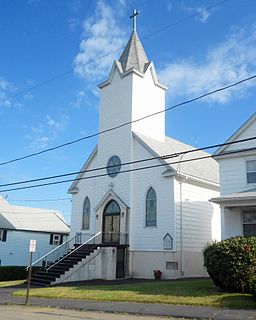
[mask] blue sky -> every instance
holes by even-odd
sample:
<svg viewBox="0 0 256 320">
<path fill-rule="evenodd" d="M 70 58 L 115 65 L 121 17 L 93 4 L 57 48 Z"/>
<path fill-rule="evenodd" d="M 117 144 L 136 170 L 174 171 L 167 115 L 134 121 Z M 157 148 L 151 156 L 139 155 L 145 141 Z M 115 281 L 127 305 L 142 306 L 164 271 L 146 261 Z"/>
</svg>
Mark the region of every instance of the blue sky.
<svg viewBox="0 0 256 320">
<path fill-rule="evenodd" d="M 254 0 L 227 0 L 210 10 L 206 8 L 220 2 L 209 0 L 150 0 L 79 0 L 11 0 L 0 2 L 0 34 L 1 44 L 0 75 L 0 126 L 2 151 L 0 155 L 1 162 L 63 143 L 96 132 L 98 128 L 99 93 L 96 85 L 105 80 L 111 67 L 113 60 L 120 56 L 121 50 L 82 68 L 78 66 L 124 46 L 128 40 L 132 29 L 132 23 L 129 17 L 134 7 L 142 13 L 138 18 L 138 32 L 149 59 L 154 61 L 160 80 L 169 87 L 165 104 L 169 106 L 244 78 L 256 73 L 256 5 Z M 170 112 L 166 115 L 167 135 L 198 147 L 223 142 L 255 112 L 256 80 L 201 101 Z M 0 176 L 1 184 L 79 170 L 98 140 L 91 139 L 80 143 L 33 158 L 0 167 Z M 69 184 L 61 184 L 56 186 L 4 193 L 13 204 L 35 206 L 62 210 L 68 221 L 71 207 L 70 201 L 43 202 L 32 202 L 24 200 L 68 198 L 67 191 Z M 14 96 L 21 91 L 65 72 L 66 75 L 21 95 Z M 178 21 L 199 11 L 200 14 L 173 26 Z"/>
</svg>

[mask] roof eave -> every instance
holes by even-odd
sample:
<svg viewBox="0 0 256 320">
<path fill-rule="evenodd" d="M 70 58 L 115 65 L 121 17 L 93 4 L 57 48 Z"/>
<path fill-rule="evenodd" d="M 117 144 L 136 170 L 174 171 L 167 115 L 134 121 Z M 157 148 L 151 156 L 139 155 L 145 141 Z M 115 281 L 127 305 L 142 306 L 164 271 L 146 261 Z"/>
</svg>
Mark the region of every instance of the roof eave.
<svg viewBox="0 0 256 320">
<path fill-rule="evenodd" d="M 96 155 L 98 146 L 96 145 L 95 147 L 89 156 L 87 160 L 81 169 L 79 173 L 76 177 L 71 185 L 68 190 L 68 193 L 73 194 L 77 193 L 79 190 L 80 189 L 76 188 L 79 181 L 82 175 L 92 160 L 95 155 Z"/>
<path fill-rule="evenodd" d="M 228 143 L 234 141 L 241 133 L 245 131 L 250 124 L 255 120 L 256 120 L 256 112 L 238 129 L 227 141 L 226 139 L 225 143 Z M 227 145 L 225 145 L 220 147 L 213 153 L 213 157 L 214 156 L 221 154 L 227 147 Z"/>
</svg>

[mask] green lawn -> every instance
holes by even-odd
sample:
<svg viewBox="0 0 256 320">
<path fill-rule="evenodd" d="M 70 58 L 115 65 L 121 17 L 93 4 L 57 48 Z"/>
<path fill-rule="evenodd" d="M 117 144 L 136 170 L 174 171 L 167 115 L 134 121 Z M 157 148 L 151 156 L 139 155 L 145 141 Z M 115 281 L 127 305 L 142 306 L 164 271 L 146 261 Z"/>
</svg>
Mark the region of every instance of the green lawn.
<svg viewBox="0 0 256 320">
<path fill-rule="evenodd" d="M 22 282 L 23 284 L 25 280 L 16 280 L 14 281 L 0 281 L 0 288 L 3 287 L 8 287 L 22 284 Z"/>
<path fill-rule="evenodd" d="M 153 303 L 172 304 L 183 305 L 206 306 L 240 308 L 256 308 L 256 303 L 249 294 L 230 293 L 220 292 L 209 279 L 202 279 L 198 280 L 168 281 L 145 282 L 145 283 L 119 285 L 89 286 L 52 287 L 37 289 L 31 289 L 30 295 L 34 297 L 54 298 L 65 299 L 76 299 L 102 301 L 116 301 L 144 303 Z M 15 296 L 25 296 L 25 290 L 21 290 L 14 293 Z"/>
</svg>

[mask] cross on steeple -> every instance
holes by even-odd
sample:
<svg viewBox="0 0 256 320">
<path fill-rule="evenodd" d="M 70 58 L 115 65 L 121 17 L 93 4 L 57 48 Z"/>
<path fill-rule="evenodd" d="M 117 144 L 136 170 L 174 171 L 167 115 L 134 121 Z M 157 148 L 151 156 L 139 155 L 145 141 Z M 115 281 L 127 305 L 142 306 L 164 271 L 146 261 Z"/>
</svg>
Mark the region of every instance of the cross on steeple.
<svg viewBox="0 0 256 320">
<path fill-rule="evenodd" d="M 133 30 L 136 31 L 136 16 L 141 13 L 135 9 L 134 8 L 133 13 L 129 18 L 133 18 Z"/>
</svg>

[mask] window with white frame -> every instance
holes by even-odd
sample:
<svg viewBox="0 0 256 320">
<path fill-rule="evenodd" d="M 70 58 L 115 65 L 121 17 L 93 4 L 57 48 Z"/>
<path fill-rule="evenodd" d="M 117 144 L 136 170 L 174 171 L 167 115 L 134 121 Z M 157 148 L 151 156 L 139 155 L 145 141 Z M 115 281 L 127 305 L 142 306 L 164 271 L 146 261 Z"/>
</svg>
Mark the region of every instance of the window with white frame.
<svg viewBox="0 0 256 320">
<path fill-rule="evenodd" d="M 53 245 L 59 245 L 60 244 L 60 240 L 61 238 L 60 234 L 54 234 L 53 237 Z"/>
<path fill-rule="evenodd" d="M 63 240 L 63 235 L 61 234 L 51 234 L 50 237 L 50 245 L 57 245 L 55 246 L 62 244 Z"/>
<path fill-rule="evenodd" d="M 256 183 L 256 160 L 249 160 L 247 161 L 246 162 L 247 179 L 247 183 Z"/>
<path fill-rule="evenodd" d="M 256 236 L 256 209 L 254 210 L 243 211 L 243 235 L 246 236 Z"/>
</svg>

